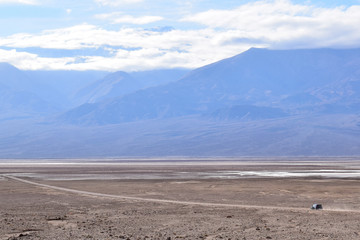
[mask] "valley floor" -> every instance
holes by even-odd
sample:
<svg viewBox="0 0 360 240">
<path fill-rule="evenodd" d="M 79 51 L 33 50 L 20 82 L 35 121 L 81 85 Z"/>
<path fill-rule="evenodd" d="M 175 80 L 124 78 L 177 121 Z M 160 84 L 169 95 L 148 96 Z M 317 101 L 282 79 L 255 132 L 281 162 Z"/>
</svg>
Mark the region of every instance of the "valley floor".
<svg viewBox="0 0 360 240">
<path fill-rule="evenodd" d="M 360 239 L 360 173 L 360 161 L 307 162 L 265 161 L 259 162 L 235 161 L 231 162 L 143 163 L 132 164 L 128 163 L 53 164 L 0 164 L 0 239 L 151 239 L 315 239 Z M 312 203 L 322 203 L 324 210 L 310 210 Z M 315 173 L 308 175 L 286 174 L 281 178 L 278 173 Z M 333 175 L 321 175 L 321 173 L 333 173 Z M 257 173 L 275 173 L 265 175 Z"/>
</svg>

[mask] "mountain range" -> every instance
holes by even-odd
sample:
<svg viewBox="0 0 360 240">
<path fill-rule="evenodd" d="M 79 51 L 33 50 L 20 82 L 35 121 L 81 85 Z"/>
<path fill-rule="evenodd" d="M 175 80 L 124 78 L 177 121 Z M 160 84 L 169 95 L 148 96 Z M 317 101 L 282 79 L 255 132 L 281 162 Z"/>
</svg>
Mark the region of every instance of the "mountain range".
<svg viewBox="0 0 360 240">
<path fill-rule="evenodd" d="M 323 111 L 331 113 L 335 108 L 339 112 L 346 112 L 349 108 L 352 112 L 358 110 L 360 87 L 360 53 L 360 49 L 342 50 L 321 49 L 315 50 L 300 50 L 272 51 L 264 49 L 252 49 L 234 57 L 194 70 L 180 80 L 164 85 L 135 92 L 124 96 L 118 92 L 118 97 L 111 93 L 107 93 L 112 99 L 94 101 L 89 104 L 73 109 L 62 115 L 62 119 L 71 123 L 110 124 L 140 120 L 172 118 L 181 116 L 198 115 L 214 116 L 218 113 L 223 115 L 227 112 L 234 116 L 236 110 L 239 119 L 249 113 L 250 117 L 256 114 L 258 119 L 261 115 L 256 113 L 261 106 L 263 111 L 270 111 L 277 107 L 278 117 L 283 117 L 284 113 L 293 114 L 304 113 L 308 114 Z M 99 89 L 96 93 L 102 93 Z M 270 116 L 264 113 L 264 117 Z"/>
<path fill-rule="evenodd" d="M 179 69 L 150 71 L 129 73 L 123 72 L 108 73 L 104 72 L 71 72 L 61 74 L 67 78 L 59 78 L 60 72 L 27 72 L 21 71 L 6 63 L 0 65 L 0 107 L 2 119 L 0 142 L 0 157 L 23 157 L 27 158 L 48 157 L 113 157 L 136 156 L 140 157 L 167 156 L 346 156 L 360 155 L 360 53 L 360 49 L 321 49 L 273 50 L 252 48 L 238 55 L 191 71 Z M 46 80 L 46 76 L 54 76 L 55 81 Z"/>
</svg>

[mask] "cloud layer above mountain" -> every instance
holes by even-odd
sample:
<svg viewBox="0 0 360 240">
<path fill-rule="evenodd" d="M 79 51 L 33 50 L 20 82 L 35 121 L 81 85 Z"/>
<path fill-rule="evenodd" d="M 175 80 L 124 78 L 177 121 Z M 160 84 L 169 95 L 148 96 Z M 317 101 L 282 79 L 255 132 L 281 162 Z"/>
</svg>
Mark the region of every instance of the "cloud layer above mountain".
<svg viewBox="0 0 360 240">
<path fill-rule="evenodd" d="M 198 1 L 188 1 L 184 2 L 170 1 L 168 12 L 165 5 L 159 5 L 161 1 L 153 1 L 152 6 L 161 10 L 146 11 L 142 9 L 152 3 L 145 0 L 120 0 L 116 1 L 96 0 L 88 6 L 98 10 L 91 10 L 92 16 L 79 23 L 79 17 L 70 18 L 79 11 L 73 6 L 64 5 L 64 13 L 69 19 L 66 26 L 43 30 L 38 32 L 20 32 L 0 37 L 0 61 L 10 63 L 22 69 L 68 69 L 85 70 L 89 69 L 104 70 L 123 70 L 130 71 L 161 68 L 194 68 L 232 56 L 253 47 L 263 47 L 275 49 L 315 48 L 326 47 L 335 48 L 360 47 L 360 32 L 358 28 L 360 21 L 360 5 L 353 4 L 329 6 L 308 2 L 296 3 L 286 0 L 269 0 L 252 1 L 229 8 L 219 5 L 217 9 L 209 3 L 209 7 L 195 8 L 194 6 Z M 29 3 L 34 1 L 1 1 L 0 2 Z M 170 6 L 177 6 L 176 13 L 170 11 Z"/>
</svg>

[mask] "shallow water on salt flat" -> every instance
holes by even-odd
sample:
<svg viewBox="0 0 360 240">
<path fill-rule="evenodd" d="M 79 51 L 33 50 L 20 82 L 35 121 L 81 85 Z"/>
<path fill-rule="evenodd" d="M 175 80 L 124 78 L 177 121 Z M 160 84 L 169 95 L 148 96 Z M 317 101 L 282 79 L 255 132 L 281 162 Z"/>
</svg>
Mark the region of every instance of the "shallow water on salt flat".
<svg viewBox="0 0 360 240">
<path fill-rule="evenodd" d="M 27 177 L 45 180 L 150 180 L 173 179 L 229 179 L 252 178 L 279 178 L 302 177 L 312 177 L 335 178 L 360 178 L 360 170 L 331 170 L 328 169 L 324 170 L 304 170 L 298 171 L 294 170 L 284 171 L 230 171 L 216 171 L 182 172 L 172 171 L 156 172 L 136 173 L 138 172 L 130 173 L 83 173 L 70 174 L 64 173 L 49 174 L 45 173 L 12 173 L 11 175 L 18 177 Z"/>
</svg>

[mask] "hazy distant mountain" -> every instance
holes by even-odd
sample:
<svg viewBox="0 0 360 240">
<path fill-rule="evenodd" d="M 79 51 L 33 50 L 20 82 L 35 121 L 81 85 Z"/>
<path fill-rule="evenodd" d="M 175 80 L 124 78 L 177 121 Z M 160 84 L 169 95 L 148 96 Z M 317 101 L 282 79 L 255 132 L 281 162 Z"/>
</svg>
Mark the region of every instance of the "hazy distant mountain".
<svg viewBox="0 0 360 240">
<path fill-rule="evenodd" d="M 41 115 L 46 115 L 55 111 L 59 110 L 48 101 L 40 96 L 39 92 L 42 91 L 43 85 L 39 85 L 34 82 L 25 74 L 21 71 L 9 64 L 5 63 L 0 63 L 0 108 L 1 112 L 0 115 L 0 119 L 4 118 L 8 119 L 17 118 L 29 117 Z"/>
<path fill-rule="evenodd" d="M 244 120 L 248 121 L 265 119 L 280 118 L 288 116 L 288 114 L 279 108 L 265 107 L 261 107 L 249 105 L 237 105 L 230 107 L 226 108 L 222 108 L 210 113 L 203 116 L 216 120 L 240 120 L 244 121 Z"/>
<path fill-rule="evenodd" d="M 148 88 L 149 87 L 157 86 L 177 80 L 187 72 L 186 70 L 170 69 L 172 70 L 157 70 L 137 72 L 128 73 L 120 71 L 106 75 L 104 78 L 98 80 L 79 90 L 74 97 L 78 103 L 95 103 L 100 101 L 117 97 L 121 97 L 128 94 L 133 93 L 139 90 Z"/>
<path fill-rule="evenodd" d="M 328 105 L 343 107 L 359 104 L 360 60 L 360 49 L 335 50 L 331 49 L 296 50 L 279 50 L 251 49 L 240 55 L 194 70 L 181 79 L 163 86 L 150 88 L 108 101 L 104 101 L 73 109 L 63 115 L 62 118 L 69 122 L 78 123 L 113 124 L 122 122 L 149 119 L 158 119 L 198 114 L 207 114 L 223 108 L 230 108 L 237 105 L 251 105 L 259 107 L 275 107 L 292 114 L 321 111 Z"/>
<path fill-rule="evenodd" d="M 25 91 L 17 91 L 10 88 L 0 83 L 0 109 L 3 111 L 9 111 L 13 112 L 20 111 L 29 113 L 34 112 L 44 113 L 50 111 L 51 111 L 51 105 L 47 102 L 33 93 Z"/>
<path fill-rule="evenodd" d="M 47 71 L 43 70 L 41 71 L 22 71 L 30 78 L 32 82 L 48 86 L 49 91 L 45 91 L 51 96 L 47 96 L 46 98 L 57 104 L 66 108 L 74 107 L 78 106 L 78 102 L 75 101 L 74 96 L 79 90 L 100 79 L 101 79 L 110 72 L 98 71 L 59 71 L 51 70 Z"/>
<path fill-rule="evenodd" d="M 139 121 L 135 122 L 100 126 L 83 126 L 56 124 L 52 125 L 39 125 L 19 123 L 15 126 L 9 122 L 0 124 L 0 156 L 9 158 L 68 158 L 125 157 L 191 156 L 196 157 L 203 156 L 214 157 L 229 156 L 233 157 L 244 156 L 360 156 L 360 116 L 354 115 L 333 114 L 321 116 L 299 116 L 248 121 L 211 121 L 207 119 L 191 118 L 183 118 Z"/>
<path fill-rule="evenodd" d="M 163 156 L 318 156 L 360 156 L 360 49 L 339 50 L 325 49 L 301 50 L 281 50 L 252 49 L 234 57 L 194 70 L 178 80 L 167 78 L 172 72 L 114 73 L 93 81 L 83 81 L 80 76 L 77 83 L 85 83 L 89 84 L 83 96 L 94 96 L 97 102 L 84 104 L 65 112 L 55 119 L 50 117 L 46 120 L 11 118 L 15 113 L 7 110 L 8 116 L 0 119 L 0 157 L 33 158 L 121 157 L 128 156 L 146 157 Z M 44 107 L 41 98 L 26 89 L 16 90 L 0 80 L 0 109 L 14 109 Z M 121 87 L 123 79 L 129 82 L 125 87 Z M 20 104 L 15 107 L 8 102 Z M 151 84 L 144 87 L 144 81 Z M 130 88 L 135 85 L 141 89 Z M 20 94 L 23 90 L 27 94 Z"/>
<path fill-rule="evenodd" d="M 128 73 L 134 78 L 138 80 L 142 84 L 142 88 L 146 88 L 151 87 L 162 85 L 172 82 L 176 81 L 185 76 L 191 70 L 183 69 L 159 69 L 155 70 L 144 71 L 132 72 Z"/>
<path fill-rule="evenodd" d="M 22 91 L 27 90 L 25 91 L 30 91 L 34 90 L 33 81 L 32 83 L 28 76 L 21 71 L 15 67 L 7 63 L 0 63 L 0 75 L 1 73 L 0 82 L 1 84 L 5 85 L 14 90 Z"/>
<path fill-rule="evenodd" d="M 93 103 L 98 102 L 102 100 L 109 99 L 122 96 L 135 91 L 141 89 L 141 84 L 135 79 L 125 72 L 119 71 L 108 75 L 103 78 L 89 85 L 82 89 L 76 94 L 75 98 L 80 102 L 89 103 Z"/>
<path fill-rule="evenodd" d="M 157 70 L 138 72 L 134 72 L 130 74 L 123 72 L 110 73 L 101 71 L 22 71 L 7 63 L 0 63 L 0 110 L 1 108 L 0 118 L 9 119 L 23 117 L 36 117 L 39 115 L 47 115 L 78 106 L 84 103 L 101 101 L 105 99 L 109 99 L 125 95 L 147 87 L 156 86 L 176 80 L 187 72 L 187 70 L 173 69 Z"/>
</svg>

